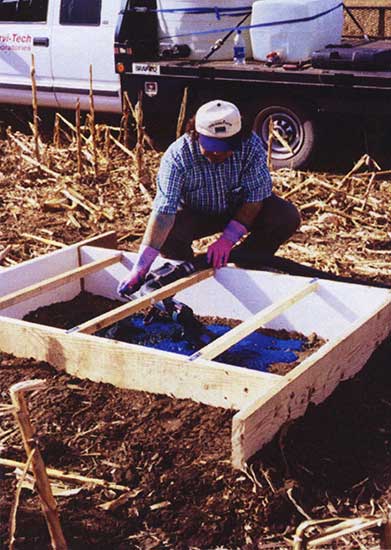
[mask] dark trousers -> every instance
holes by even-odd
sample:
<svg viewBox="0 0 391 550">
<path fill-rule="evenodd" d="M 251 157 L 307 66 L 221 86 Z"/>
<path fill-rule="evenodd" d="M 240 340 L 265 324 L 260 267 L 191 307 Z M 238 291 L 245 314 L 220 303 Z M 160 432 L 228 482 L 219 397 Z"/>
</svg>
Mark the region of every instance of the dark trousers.
<svg viewBox="0 0 391 550">
<path fill-rule="evenodd" d="M 300 215 L 297 208 L 291 203 L 273 194 L 263 201 L 263 206 L 249 232 L 242 242 L 232 250 L 232 254 L 239 255 L 242 251 L 245 255 L 262 256 L 273 255 L 282 243 L 288 240 L 300 225 Z M 174 225 L 160 252 L 165 257 L 178 260 L 192 260 L 194 256 L 192 246 L 193 240 L 221 232 L 233 215 L 216 215 L 204 214 L 185 207 L 177 213 Z"/>
</svg>

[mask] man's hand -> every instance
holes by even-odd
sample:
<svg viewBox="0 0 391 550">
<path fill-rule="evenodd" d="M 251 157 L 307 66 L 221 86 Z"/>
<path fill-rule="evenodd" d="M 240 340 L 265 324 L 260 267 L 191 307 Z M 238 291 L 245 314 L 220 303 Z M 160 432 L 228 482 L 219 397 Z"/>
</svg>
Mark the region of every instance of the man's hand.
<svg viewBox="0 0 391 550">
<path fill-rule="evenodd" d="M 234 245 L 248 232 L 247 227 L 238 221 L 233 219 L 228 223 L 221 236 L 208 248 L 207 255 L 208 262 L 216 269 L 226 266 L 231 251 Z"/>
<path fill-rule="evenodd" d="M 160 252 L 156 249 L 148 245 L 141 245 L 138 258 L 127 279 L 122 281 L 117 287 L 117 291 L 120 296 L 130 299 L 132 294 L 136 292 L 140 289 L 153 262 Z"/>
<path fill-rule="evenodd" d="M 223 235 L 208 247 L 207 254 L 207 259 L 209 264 L 212 264 L 213 268 L 218 269 L 227 265 L 230 253 L 234 244 L 233 242 L 227 239 Z"/>
<path fill-rule="evenodd" d="M 117 291 L 119 295 L 125 298 L 130 299 L 132 294 L 138 291 L 142 285 L 145 279 L 145 275 L 135 268 L 131 272 L 129 278 L 120 282 L 117 288 Z"/>
</svg>

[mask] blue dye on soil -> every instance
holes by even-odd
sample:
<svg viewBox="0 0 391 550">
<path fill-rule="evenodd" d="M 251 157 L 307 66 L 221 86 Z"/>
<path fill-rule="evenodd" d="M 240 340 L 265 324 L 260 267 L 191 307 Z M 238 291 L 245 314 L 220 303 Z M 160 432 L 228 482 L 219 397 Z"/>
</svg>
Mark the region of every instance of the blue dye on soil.
<svg viewBox="0 0 391 550">
<path fill-rule="evenodd" d="M 258 332 L 254 332 L 214 359 L 216 361 L 260 371 L 268 371 L 270 364 L 281 363 L 290 364 L 298 359 L 296 352 L 302 351 L 305 345 L 305 341 L 301 339 L 285 339 L 268 335 Z M 144 315 L 136 314 L 100 332 L 100 336 L 142 345 L 146 347 L 172 352 L 188 356 L 192 355 L 196 350 L 184 337 L 181 325 L 163 317 L 158 319 L 147 325 L 144 324 Z M 218 337 L 232 329 L 222 324 L 209 324 L 205 327 Z"/>
</svg>

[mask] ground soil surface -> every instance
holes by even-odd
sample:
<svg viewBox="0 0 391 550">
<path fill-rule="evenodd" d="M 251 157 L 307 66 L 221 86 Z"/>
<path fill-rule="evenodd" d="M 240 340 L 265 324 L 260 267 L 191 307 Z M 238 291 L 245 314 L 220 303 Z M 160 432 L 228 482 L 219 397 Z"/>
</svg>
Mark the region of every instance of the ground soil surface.
<svg viewBox="0 0 391 550">
<path fill-rule="evenodd" d="M 129 487 L 128 499 L 112 511 L 103 510 L 100 506 L 120 496 L 120 492 L 83 485 L 78 495 L 57 497 L 63 531 L 71 548 L 173 548 L 177 549 L 242 548 L 285 548 L 305 514 L 312 518 L 358 517 L 388 511 L 391 479 L 391 404 L 390 341 L 377 350 L 364 369 L 354 380 L 342 383 L 324 404 L 310 408 L 305 417 L 290 425 L 252 460 L 246 472 L 232 470 L 230 463 L 230 433 L 232 412 L 197 404 L 190 401 L 118 389 L 109 385 L 82 381 L 55 371 L 49 364 L 14 358 L 2 353 L 0 357 L 0 382 L 2 403 L 9 402 L 8 390 L 11 384 L 31 378 L 47 379 L 47 388 L 28 399 L 42 455 L 48 466 L 114 482 Z M 23 490 L 17 516 L 16 548 L 44 549 L 49 547 L 48 536 L 37 497 L 28 490 Z M 8 521 L 17 483 L 12 469 L 0 467 L 0 543 L 6 544 L 9 531 Z M 11 415 L 1 415 L 2 457 L 25 461 L 20 437 Z M 349 548 L 375 548 L 379 541 L 378 530 L 358 534 L 355 540 L 346 536 L 333 547 L 340 548 L 347 542 Z"/>
</svg>

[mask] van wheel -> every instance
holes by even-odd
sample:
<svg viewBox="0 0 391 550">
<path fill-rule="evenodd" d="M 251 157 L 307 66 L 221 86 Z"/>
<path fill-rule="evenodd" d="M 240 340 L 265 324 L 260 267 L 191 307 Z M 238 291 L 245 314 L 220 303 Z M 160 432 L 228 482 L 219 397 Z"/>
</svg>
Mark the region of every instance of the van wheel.
<svg viewBox="0 0 391 550">
<path fill-rule="evenodd" d="M 315 145 L 315 126 L 312 116 L 300 107 L 278 102 L 278 104 L 265 107 L 259 111 L 254 120 L 253 129 L 261 138 L 265 148 L 268 148 L 270 122 L 272 118 L 273 130 L 282 138 L 273 137 L 272 144 L 272 164 L 275 169 L 286 167 L 297 169 L 306 167 L 314 151 Z"/>
</svg>

